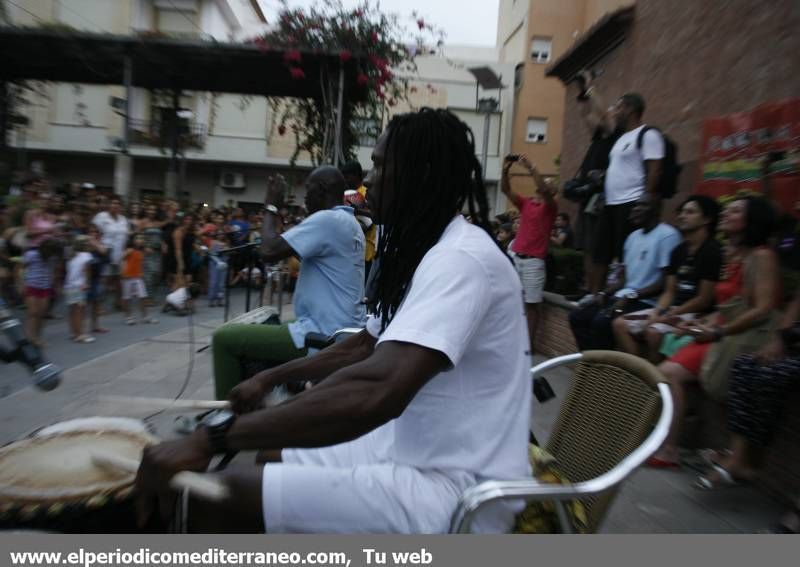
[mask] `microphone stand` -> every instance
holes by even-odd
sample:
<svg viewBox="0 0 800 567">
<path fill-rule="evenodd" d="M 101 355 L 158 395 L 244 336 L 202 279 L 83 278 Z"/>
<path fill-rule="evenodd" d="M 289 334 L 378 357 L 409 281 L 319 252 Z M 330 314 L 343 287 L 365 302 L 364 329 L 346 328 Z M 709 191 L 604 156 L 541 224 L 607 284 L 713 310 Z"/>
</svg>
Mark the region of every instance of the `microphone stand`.
<svg viewBox="0 0 800 567">
<path fill-rule="evenodd" d="M 250 305 L 251 281 L 253 257 L 253 249 L 261 244 L 255 242 L 220 250 L 216 253 L 220 255 L 226 255 L 237 254 L 241 252 L 246 252 L 247 256 L 246 269 L 247 267 L 246 284 L 247 289 L 246 294 L 246 311 L 249 311 Z M 230 295 L 230 286 L 228 278 L 226 278 L 225 289 L 224 322 L 228 322 Z M 229 266 L 231 266 L 231 262 L 228 262 Z"/>
</svg>

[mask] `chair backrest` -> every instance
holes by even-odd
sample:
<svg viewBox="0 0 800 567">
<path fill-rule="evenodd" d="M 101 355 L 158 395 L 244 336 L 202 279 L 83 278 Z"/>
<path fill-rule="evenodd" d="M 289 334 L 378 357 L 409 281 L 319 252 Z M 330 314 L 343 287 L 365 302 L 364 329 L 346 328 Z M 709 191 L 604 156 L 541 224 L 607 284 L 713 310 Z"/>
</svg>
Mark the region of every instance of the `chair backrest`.
<svg viewBox="0 0 800 567">
<path fill-rule="evenodd" d="M 582 360 L 577 364 L 572 383 L 545 449 L 555 457 L 560 471 L 572 482 L 587 481 L 609 471 L 641 444 L 653 429 L 661 410 L 661 397 L 656 384 L 665 379 L 652 365 L 642 359 L 623 353 L 608 351 L 586 351 Z M 615 489 L 602 495 L 582 500 L 585 507 L 590 531 L 597 530 L 615 494 Z"/>
</svg>

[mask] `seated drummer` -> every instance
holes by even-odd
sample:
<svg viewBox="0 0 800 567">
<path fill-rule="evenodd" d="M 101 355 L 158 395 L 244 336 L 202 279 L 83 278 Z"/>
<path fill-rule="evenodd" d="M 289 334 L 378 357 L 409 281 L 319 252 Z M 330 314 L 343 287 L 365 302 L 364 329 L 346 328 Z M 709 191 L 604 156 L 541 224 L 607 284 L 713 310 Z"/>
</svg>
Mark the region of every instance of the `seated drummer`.
<svg viewBox="0 0 800 567">
<path fill-rule="evenodd" d="M 366 181 L 376 221 L 383 226 L 376 274 L 368 292 L 371 316 L 364 331 L 318 353 L 266 371 L 234 388 L 230 397 L 236 414 L 218 415 L 187 438 L 147 448 L 137 478 L 139 521 L 160 509 L 168 517 L 176 495 L 167 488 L 168 479 L 180 470 L 205 471 L 213 455 L 232 450 L 275 450 L 277 461 L 261 467 L 230 469 L 220 475 L 232 494 L 223 504 L 191 500 L 186 512 L 190 531 L 297 533 L 445 533 L 462 491 L 484 480 L 530 478 L 527 449 L 531 397 L 529 344 L 520 283 L 513 266 L 491 237 L 488 203 L 471 130 L 447 110 L 424 110 L 394 117 L 372 154 L 374 166 Z M 264 395 L 275 385 L 299 378 L 323 381 L 280 405 L 259 410 Z M 517 503 L 500 503 L 488 514 L 477 517 L 474 527 L 483 531 L 503 531 L 511 528 Z M 460 214 L 466 206 L 476 224 L 472 225 Z"/>
<path fill-rule="evenodd" d="M 309 216 L 301 223 L 280 235 L 282 221 L 278 212 L 283 203 L 285 184 L 281 178 L 270 178 L 262 223 L 260 252 L 265 262 L 274 263 L 291 256 L 298 256 L 303 262 L 296 286 L 294 300 L 295 321 L 281 325 L 226 325 L 213 334 L 213 350 L 215 392 L 217 399 L 227 399 L 231 389 L 242 381 L 242 359 L 263 361 L 275 366 L 306 355 L 305 338 L 308 333 L 330 334 L 344 327 L 362 327 L 365 321 L 364 292 L 364 235 L 351 207 L 341 206 L 346 183 L 341 173 L 333 166 L 323 166 L 312 171 L 306 181 L 305 203 Z"/>
</svg>

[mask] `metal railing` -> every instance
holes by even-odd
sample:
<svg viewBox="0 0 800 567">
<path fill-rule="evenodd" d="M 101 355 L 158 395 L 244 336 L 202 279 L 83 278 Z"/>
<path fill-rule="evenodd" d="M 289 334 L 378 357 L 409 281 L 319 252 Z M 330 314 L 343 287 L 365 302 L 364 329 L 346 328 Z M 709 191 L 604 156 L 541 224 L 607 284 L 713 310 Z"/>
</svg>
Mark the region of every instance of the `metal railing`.
<svg viewBox="0 0 800 567">
<path fill-rule="evenodd" d="M 228 270 L 226 276 L 224 306 L 224 322 L 228 321 L 230 310 L 230 301 L 231 280 L 234 275 L 233 270 L 242 267 L 246 269 L 245 286 L 245 298 L 244 313 L 250 312 L 253 307 L 262 308 L 266 299 L 268 304 L 276 309 L 278 317 L 281 318 L 284 302 L 284 296 L 289 278 L 289 272 L 277 266 L 264 265 L 259 285 L 254 286 L 252 278 L 257 256 L 257 243 L 250 243 L 220 251 L 219 254 L 225 256 L 228 264 Z M 257 306 L 252 296 L 253 291 L 257 291 Z M 277 304 L 273 303 L 277 293 Z"/>
</svg>

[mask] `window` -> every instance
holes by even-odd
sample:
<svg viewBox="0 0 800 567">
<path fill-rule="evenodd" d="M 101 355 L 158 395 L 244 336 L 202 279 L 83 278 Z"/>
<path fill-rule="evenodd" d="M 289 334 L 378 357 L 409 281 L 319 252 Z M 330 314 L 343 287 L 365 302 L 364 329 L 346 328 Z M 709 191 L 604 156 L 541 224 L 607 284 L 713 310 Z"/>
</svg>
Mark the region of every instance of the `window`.
<svg viewBox="0 0 800 567">
<path fill-rule="evenodd" d="M 545 63 L 549 62 L 552 48 L 552 39 L 548 38 L 534 37 L 532 41 L 531 56 L 534 62 L 541 63 Z"/>
<path fill-rule="evenodd" d="M 541 118 L 528 118 L 526 141 L 536 143 L 546 143 L 547 139 L 547 119 Z"/>
<path fill-rule="evenodd" d="M 515 66 L 514 73 L 514 85 L 516 89 L 520 89 L 523 84 L 524 75 L 523 77 L 524 69 L 524 63 L 520 63 Z"/>
</svg>

